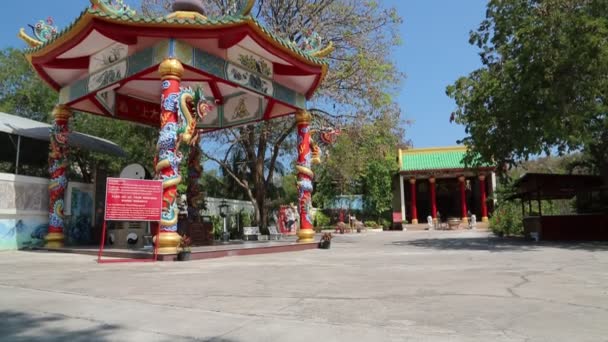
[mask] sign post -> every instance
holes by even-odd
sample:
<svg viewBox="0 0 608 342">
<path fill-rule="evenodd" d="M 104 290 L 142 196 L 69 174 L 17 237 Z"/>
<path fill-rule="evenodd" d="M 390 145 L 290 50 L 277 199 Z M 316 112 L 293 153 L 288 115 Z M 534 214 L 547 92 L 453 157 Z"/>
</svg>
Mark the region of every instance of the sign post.
<svg viewBox="0 0 608 342">
<path fill-rule="evenodd" d="M 105 204 L 105 213 L 102 231 L 102 237 L 98 257 L 98 263 L 125 262 L 143 262 L 156 261 L 158 250 L 158 244 L 154 242 L 153 259 L 137 259 L 133 258 L 102 260 L 101 258 L 105 242 L 106 234 L 106 221 L 137 221 L 160 222 L 162 210 L 162 181 L 158 180 L 147 180 L 116 178 L 107 178 Z M 159 230 L 156 231 L 156 241 L 158 241 Z"/>
</svg>

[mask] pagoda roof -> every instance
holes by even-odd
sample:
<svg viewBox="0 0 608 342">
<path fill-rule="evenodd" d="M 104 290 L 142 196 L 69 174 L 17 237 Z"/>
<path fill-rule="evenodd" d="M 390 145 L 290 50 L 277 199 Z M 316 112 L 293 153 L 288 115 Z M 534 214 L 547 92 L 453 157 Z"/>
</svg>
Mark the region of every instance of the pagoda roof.
<svg viewBox="0 0 608 342">
<path fill-rule="evenodd" d="M 83 77 L 93 55 L 115 43 L 121 43 L 129 47 L 129 56 L 164 39 L 181 40 L 192 46 L 228 60 L 227 51 L 236 48 L 244 49 L 276 65 L 276 73 L 283 80 L 276 80 L 310 98 L 326 76 L 328 69 L 328 64 L 324 57 L 333 51 L 331 41 L 323 47 L 321 37 L 309 31 L 303 32 L 300 45 L 280 37 L 266 28 L 248 13 L 255 0 L 244 0 L 245 8 L 230 15 L 207 17 L 197 12 L 173 12 L 165 16 L 154 17 L 138 14 L 124 5 L 126 9 L 115 9 L 109 0 L 90 0 L 93 6 L 85 9 L 70 25 L 58 31 L 51 22 L 47 24 L 41 21 L 34 27 L 34 37 L 28 36 L 22 28 L 18 36 L 31 46 L 24 51 L 25 56 L 44 80 L 53 88 L 57 90 Z M 122 1 L 118 0 L 118 4 L 123 6 Z M 297 83 L 295 89 L 293 82 Z"/>
<path fill-rule="evenodd" d="M 74 21 L 59 32 L 52 38 L 38 46 L 26 49 L 24 53 L 28 59 L 44 55 L 60 45 L 74 38 L 83 29 L 95 19 L 99 19 L 111 23 L 132 26 L 155 28 L 161 29 L 170 28 L 190 29 L 194 28 L 207 29 L 217 29 L 241 26 L 248 26 L 272 43 L 276 47 L 296 58 L 313 65 L 327 67 L 327 62 L 321 57 L 324 53 L 311 54 L 301 49 L 294 43 L 278 36 L 266 28 L 258 21 L 249 15 L 231 15 L 209 18 L 196 17 L 192 18 L 153 17 L 140 15 L 119 15 L 108 13 L 100 9 L 92 8 L 86 8 Z"/>
</svg>

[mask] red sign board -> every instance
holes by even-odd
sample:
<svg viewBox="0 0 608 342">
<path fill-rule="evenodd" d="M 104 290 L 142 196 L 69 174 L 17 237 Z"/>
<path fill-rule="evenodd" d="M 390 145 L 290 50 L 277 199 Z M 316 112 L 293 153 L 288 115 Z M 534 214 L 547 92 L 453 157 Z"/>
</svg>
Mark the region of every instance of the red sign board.
<svg viewBox="0 0 608 342">
<path fill-rule="evenodd" d="M 162 209 L 162 181 L 156 180 L 142 180 L 118 178 L 107 178 L 106 191 L 106 197 L 105 220 L 134 221 L 160 221 Z"/>
</svg>

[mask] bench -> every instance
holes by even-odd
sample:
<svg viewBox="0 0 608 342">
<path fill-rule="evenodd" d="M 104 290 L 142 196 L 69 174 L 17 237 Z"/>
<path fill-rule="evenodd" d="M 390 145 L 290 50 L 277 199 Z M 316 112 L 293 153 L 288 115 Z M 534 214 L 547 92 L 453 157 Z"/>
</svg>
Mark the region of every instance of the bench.
<svg viewBox="0 0 608 342">
<path fill-rule="evenodd" d="M 282 236 L 280 232 L 278 231 L 277 227 L 273 225 L 274 226 L 268 226 L 269 234 L 269 239 L 272 240 L 280 240 L 281 236 Z"/>
<path fill-rule="evenodd" d="M 243 240 L 248 241 L 257 241 L 260 234 L 259 227 L 255 226 L 250 226 L 252 227 L 243 227 Z"/>
</svg>

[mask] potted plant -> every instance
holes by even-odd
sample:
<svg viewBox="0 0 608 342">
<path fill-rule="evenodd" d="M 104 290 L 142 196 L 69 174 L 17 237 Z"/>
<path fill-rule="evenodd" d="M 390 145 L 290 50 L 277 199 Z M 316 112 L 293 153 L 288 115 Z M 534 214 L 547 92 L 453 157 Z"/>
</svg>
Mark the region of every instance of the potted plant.
<svg viewBox="0 0 608 342">
<path fill-rule="evenodd" d="M 185 234 L 181 236 L 180 242 L 178 246 L 178 250 L 177 259 L 179 261 L 189 261 L 191 258 L 191 245 L 192 241 L 191 238 Z"/>
<path fill-rule="evenodd" d="M 319 248 L 324 249 L 329 249 L 331 244 L 332 234 L 330 233 L 324 233 L 319 243 Z"/>
</svg>

